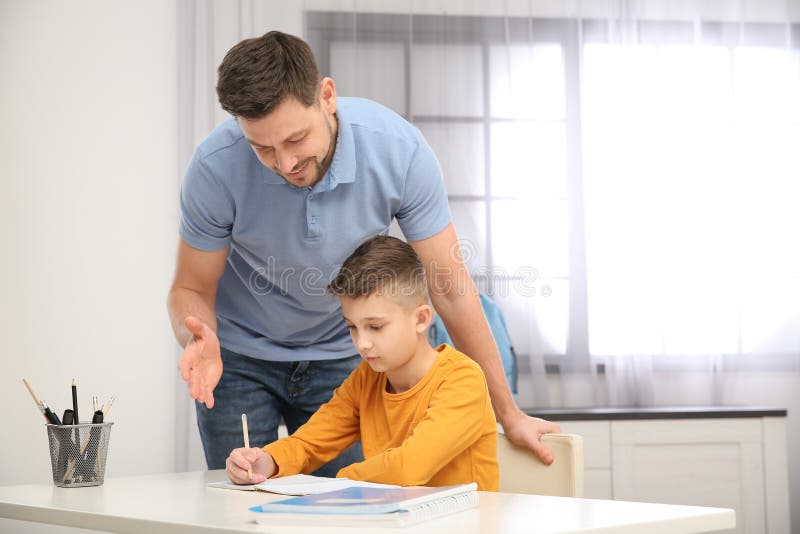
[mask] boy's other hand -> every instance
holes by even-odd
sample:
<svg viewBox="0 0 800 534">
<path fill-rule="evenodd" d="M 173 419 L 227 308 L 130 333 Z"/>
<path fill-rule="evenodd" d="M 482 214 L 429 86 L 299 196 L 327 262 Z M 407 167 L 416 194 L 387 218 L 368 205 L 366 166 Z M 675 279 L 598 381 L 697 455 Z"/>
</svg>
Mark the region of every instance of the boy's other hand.
<svg viewBox="0 0 800 534">
<path fill-rule="evenodd" d="M 231 481 L 237 484 L 258 484 L 263 482 L 277 471 L 277 467 L 272 456 L 261 449 L 262 448 L 237 448 L 232 451 L 226 461 L 226 473 L 229 477 Z M 248 470 L 252 468 L 253 478 L 249 479 Z"/>
<path fill-rule="evenodd" d="M 506 436 L 515 444 L 532 449 L 537 456 L 544 464 L 549 465 L 553 462 L 554 458 L 552 451 L 547 447 L 541 443 L 540 439 L 543 434 L 560 432 L 560 426 L 555 423 L 538 418 L 529 416 L 520 411 L 511 421 L 503 421 L 503 428 Z"/>
</svg>

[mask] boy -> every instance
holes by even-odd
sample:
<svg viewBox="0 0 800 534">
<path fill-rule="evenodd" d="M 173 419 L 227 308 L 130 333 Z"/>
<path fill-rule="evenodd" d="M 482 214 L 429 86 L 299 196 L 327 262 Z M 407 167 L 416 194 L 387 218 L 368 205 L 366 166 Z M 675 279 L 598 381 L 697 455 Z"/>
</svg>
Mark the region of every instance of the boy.
<svg viewBox="0 0 800 534">
<path fill-rule="evenodd" d="M 427 341 L 426 330 L 432 318 L 423 265 L 410 245 L 393 237 L 377 236 L 361 244 L 346 261 L 328 288 L 329 292 L 339 296 L 345 320 L 356 348 L 364 360 L 334 393 L 332 398 L 292 435 L 260 448 L 239 448 L 232 451 L 226 462 L 226 470 L 233 483 L 261 483 L 268 478 L 311 472 L 361 438 L 365 460 L 340 469 L 337 477 L 407 486 L 416 485 L 440 486 L 476 482 L 479 490 L 498 491 L 499 474 L 496 453 L 496 423 L 483 372 L 475 362 L 446 344 L 433 349 Z M 252 481 L 246 472 L 252 468 Z"/>
</svg>

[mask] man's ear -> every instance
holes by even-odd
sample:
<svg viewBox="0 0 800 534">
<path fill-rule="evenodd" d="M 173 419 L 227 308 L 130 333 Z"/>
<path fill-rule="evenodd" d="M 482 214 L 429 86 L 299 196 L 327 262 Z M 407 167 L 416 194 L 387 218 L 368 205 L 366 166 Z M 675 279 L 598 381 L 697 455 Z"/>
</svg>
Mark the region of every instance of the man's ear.
<svg viewBox="0 0 800 534">
<path fill-rule="evenodd" d="M 418 333 L 424 333 L 430 324 L 434 315 L 430 306 L 426 304 L 423 304 L 418 306 L 415 310 L 416 320 L 416 329 Z"/>
<path fill-rule="evenodd" d="M 337 99 L 335 83 L 330 77 L 325 77 L 320 81 L 319 92 L 319 100 L 320 104 L 325 111 L 330 114 L 335 113 L 337 104 L 336 103 L 336 99 Z"/>
</svg>

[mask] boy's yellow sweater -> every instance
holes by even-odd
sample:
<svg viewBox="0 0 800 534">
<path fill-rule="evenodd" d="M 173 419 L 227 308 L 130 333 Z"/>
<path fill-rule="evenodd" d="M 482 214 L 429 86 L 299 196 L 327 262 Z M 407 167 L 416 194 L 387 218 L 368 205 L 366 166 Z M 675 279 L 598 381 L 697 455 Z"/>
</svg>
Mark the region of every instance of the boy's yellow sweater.
<svg viewBox="0 0 800 534">
<path fill-rule="evenodd" d="M 387 375 L 372 370 L 366 362 L 362 362 L 334 393 L 333 397 L 291 436 L 266 445 L 263 449 L 272 455 L 278 466 L 277 477 L 312 472 L 361 438 L 365 460 L 341 469 L 336 476 L 359 480 L 402 485 L 419 485 L 440 486 L 476 482 L 479 490 L 498 491 L 499 473 L 496 455 L 497 436 L 495 419 L 484 375 L 475 362 L 448 345 L 442 345 L 436 349 L 439 354 L 433 365 L 419 382 L 409 390 L 396 394 L 387 393 Z"/>
</svg>

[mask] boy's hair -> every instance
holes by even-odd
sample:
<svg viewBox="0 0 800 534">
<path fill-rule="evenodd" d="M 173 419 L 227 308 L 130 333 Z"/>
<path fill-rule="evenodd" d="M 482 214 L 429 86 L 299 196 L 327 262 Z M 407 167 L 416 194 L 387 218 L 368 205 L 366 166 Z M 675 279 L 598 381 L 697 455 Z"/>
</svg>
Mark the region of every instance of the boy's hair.
<svg viewBox="0 0 800 534">
<path fill-rule="evenodd" d="M 274 110 L 286 97 L 292 96 L 306 106 L 316 105 L 321 77 L 312 51 L 308 44 L 300 38 L 277 31 L 271 31 L 260 37 L 241 41 L 229 50 L 218 69 L 217 95 L 222 108 L 234 116 L 249 119 L 263 118 Z"/>
<path fill-rule="evenodd" d="M 407 304 L 413 302 L 414 306 L 428 303 L 428 294 L 424 266 L 413 248 L 402 240 L 389 236 L 378 235 L 365 241 L 345 260 L 339 272 L 327 288 L 328 292 L 338 296 L 345 296 L 355 298 L 366 297 L 376 294 L 393 297 L 402 297 Z"/>
</svg>

